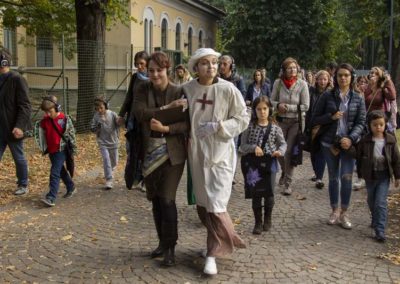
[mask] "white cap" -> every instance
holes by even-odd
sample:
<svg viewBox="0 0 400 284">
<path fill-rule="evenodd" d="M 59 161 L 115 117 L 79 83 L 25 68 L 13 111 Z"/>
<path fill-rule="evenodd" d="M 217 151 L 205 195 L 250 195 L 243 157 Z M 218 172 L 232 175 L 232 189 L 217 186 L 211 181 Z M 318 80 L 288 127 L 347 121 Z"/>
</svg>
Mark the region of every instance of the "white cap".
<svg viewBox="0 0 400 284">
<path fill-rule="evenodd" d="M 190 58 L 188 65 L 188 67 L 189 71 L 194 73 L 195 72 L 194 67 L 200 59 L 204 57 L 210 55 L 215 55 L 218 59 L 221 55 L 220 53 L 211 48 L 200 48 L 195 51 L 195 52 Z"/>
</svg>

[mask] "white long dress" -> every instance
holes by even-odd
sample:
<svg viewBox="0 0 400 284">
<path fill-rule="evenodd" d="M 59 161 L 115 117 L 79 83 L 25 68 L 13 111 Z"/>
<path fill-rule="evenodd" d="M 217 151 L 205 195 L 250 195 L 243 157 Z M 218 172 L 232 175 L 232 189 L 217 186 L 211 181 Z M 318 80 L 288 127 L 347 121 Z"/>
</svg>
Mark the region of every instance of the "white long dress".
<svg viewBox="0 0 400 284">
<path fill-rule="evenodd" d="M 196 204 L 206 208 L 207 212 L 218 213 L 226 212 L 228 203 L 230 197 L 237 156 L 235 151 L 234 138 L 242 132 L 248 127 L 250 116 L 247 111 L 243 98 L 239 90 L 231 83 L 225 80 L 219 78 L 217 83 L 207 86 L 199 84 L 197 80 L 193 80 L 182 86 L 183 90 L 188 99 L 191 127 L 189 147 L 189 164 L 191 168 L 193 187 L 196 198 Z M 196 132 L 201 122 L 220 122 L 220 128 L 218 132 L 201 140 L 196 137 Z"/>
</svg>

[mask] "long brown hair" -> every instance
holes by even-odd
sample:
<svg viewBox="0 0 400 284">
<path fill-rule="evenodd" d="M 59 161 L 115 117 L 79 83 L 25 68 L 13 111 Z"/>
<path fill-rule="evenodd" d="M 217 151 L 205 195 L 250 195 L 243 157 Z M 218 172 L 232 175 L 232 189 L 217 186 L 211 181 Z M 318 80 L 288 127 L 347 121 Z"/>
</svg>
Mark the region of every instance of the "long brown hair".
<svg viewBox="0 0 400 284">
<path fill-rule="evenodd" d="M 264 85 L 265 79 L 264 75 L 261 69 L 256 69 L 253 73 L 253 79 L 254 83 L 256 83 L 255 76 L 258 71 L 261 75 L 261 79 L 260 84 L 262 87 L 263 83 Z"/>
<path fill-rule="evenodd" d="M 269 97 L 264 95 L 261 95 L 254 100 L 252 104 L 252 117 L 251 119 L 252 123 L 256 124 L 258 119 L 256 112 L 256 109 L 257 105 L 263 102 L 264 103 L 268 106 L 269 111 L 268 116 L 269 114 L 269 118 L 268 120 L 273 123 L 275 122 L 272 115 L 273 113 L 273 107 L 271 101 Z"/>
</svg>

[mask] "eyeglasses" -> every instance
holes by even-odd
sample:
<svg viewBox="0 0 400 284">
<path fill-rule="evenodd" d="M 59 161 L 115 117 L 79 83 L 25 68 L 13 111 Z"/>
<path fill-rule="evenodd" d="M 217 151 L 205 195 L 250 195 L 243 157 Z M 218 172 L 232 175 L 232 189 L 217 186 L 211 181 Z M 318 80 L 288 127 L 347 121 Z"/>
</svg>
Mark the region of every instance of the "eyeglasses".
<svg viewBox="0 0 400 284">
<path fill-rule="evenodd" d="M 347 73 L 339 73 L 338 72 L 337 77 L 346 77 L 346 78 L 351 76 L 351 74 Z"/>
</svg>

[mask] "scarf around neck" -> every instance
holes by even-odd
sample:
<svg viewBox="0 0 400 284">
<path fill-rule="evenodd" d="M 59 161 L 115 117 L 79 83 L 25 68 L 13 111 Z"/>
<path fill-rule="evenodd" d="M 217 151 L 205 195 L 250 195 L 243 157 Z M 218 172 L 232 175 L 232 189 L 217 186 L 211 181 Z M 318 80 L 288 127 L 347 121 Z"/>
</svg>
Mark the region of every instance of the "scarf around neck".
<svg viewBox="0 0 400 284">
<path fill-rule="evenodd" d="M 143 72 L 137 72 L 137 78 L 144 81 L 148 80 L 147 73 Z"/>
<path fill-rule="evenodd" d="M 293 77 L 289 79 L 284 78 L 283 81 L 283 82 L 287 88 L 288 89 L 289 89 L 296 83 L 297 79 L 296 77 Z"/>
</svg>

